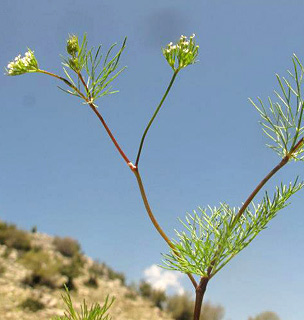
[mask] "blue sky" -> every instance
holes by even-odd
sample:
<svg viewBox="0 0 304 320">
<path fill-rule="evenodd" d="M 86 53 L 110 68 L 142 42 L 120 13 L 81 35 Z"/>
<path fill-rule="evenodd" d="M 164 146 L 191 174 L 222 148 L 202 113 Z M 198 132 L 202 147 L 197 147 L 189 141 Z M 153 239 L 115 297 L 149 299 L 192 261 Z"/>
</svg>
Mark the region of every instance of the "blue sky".
<svg viewBox="0 0 304 320">
<path fill-rule="evenodd" d="M 277 88 L 275 73 L 286 75 L 286 69 L 291 68 L 291 57 L 294 52 L 304 59 L 304 37 L 303 2 L 294 0 L 242 1 L 186 1 L 182 0 L 126 1 L 33 0 L 21 1 L 2 0 L 0 22 L 1 63 L 3 67 L 19 53 L 23 54 L 29 46 L 34 51 L 41 68 L 62 74 L 59 54 L 64 54 L 67 35 L 88 33 L 89 45 L 96 46 L 102 42 L 104 49 L 128 36 L 127 47 L 120 62 L 128 67 L 115 83 L 120 92 L 99 102 L 101 112 L 131 160 L 135 158 L 141 134 L 161 97 L 171 77 L 171 70 L 161 53 L 161 47 L 178 39 L 181 34 L 190 35 L 194 32 L 200 45 L 199 63 L 182 71 L 179 76 L 147 138 L 141 160 L 141 172 L 152 207 L 160 223 L 171 238 L 175 228 L 180 228 L 177 218 L 199 206 L 216 205 L 224 201 L 233 206 L 239 206 L 262 178 L 279 162 L 278 156 L 264 146 L 267 141 L 258 124 L 259 116 L 248 101 L 248 97 L 265 99 Z M 16 77 L 0 77 L 1 102 L 0 113 L 0 218 L 17 224 L 28 230 L 35 224 L 41 232 L 78 238 L 85 253 L 125 273 L 130 281 L 137 281 L 144 276 L 144 270 L 161 261 L 161 252 L 167 252 L 166 245 L 153 228 L 147 217 L 133 176 L 117 153 L 94 114 L 76 98 L 66 95 L 55 87 L 60 84 L 47 76 L 33 74 Z M 223 305 L 226 310 L 226 319 L 241 320 L 265 310 L 274 310 L 284 320 L 302 320 L 304 246 L 303 192 L 293 196 L 291 205 L 283 211 L 255 241 L 216 276 L 209 284 L 206 299 Z M 266 186 L 271 194 L 276 183 L 292 181 L 299 174 L 303 180 L 303 163 L 291 163 Z M 181 282 L 186 290 L 193 290 L 185 277 Z"/>
</svg>

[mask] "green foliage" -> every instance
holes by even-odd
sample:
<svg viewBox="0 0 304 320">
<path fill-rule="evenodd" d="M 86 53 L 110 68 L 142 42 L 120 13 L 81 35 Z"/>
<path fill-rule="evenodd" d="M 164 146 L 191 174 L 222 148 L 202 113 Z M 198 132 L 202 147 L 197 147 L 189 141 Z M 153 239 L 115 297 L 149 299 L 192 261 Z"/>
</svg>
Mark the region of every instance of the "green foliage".
<svg viewBox="0 0 304 320">
<path fill-rule="evenodd" d="M 59 274 L 59 270 L 61 265 L 61 262 L 53 257 L 50 256 L 47 252 L 43 251 L 38 251 L 32 250 L 27 252 L 20 258 L 20 262 L 26 267 L 31 270 L 32 274 L 24 279 L 24 283 L 33 287 L 39 285 L 43 285 L 47 286 L 51 288 L 57 287 L 55 281 Z"/>
<path fill-rule="evenodd" d="M 280 320 L 279 316 L 275 313 L 271 311 L 265 311 L 267 312 L 263 312 L 255 317 L 254 318 L 250 317 L 249 318 L 248 320 Z"/>
<path fill-rule="evenodd" d="M 112 45 L 105 56 L 101 65 L 102 58 L 101 45 L 97 48 L 96 52 L 94 52 L 94 47 L 88 50 L 86 34 L 84 34 L 81 46 L 78 45 L 78 39 L 76 35 L 71 36 L 67 42 L 67 52 L 73 56 L 67 59 L 64 58 L 63 69 L 70 82 L 74 87 L 73 91 L 61 89 L 70 94 L 83 98 L 79 93 L 80 90 L 80 82 L 78 77 L 77 84 L 76 84 L 69 73 L 68 73 L 66 68 L 69 68 L 78 74 L 84 69 L 87 74 L 86 84 L 87 88 L 86 93 L 87 100 L 92 103 L 100 97 L 118 92 L 119 91 L 111 91 L 112 87 L 110 85 L 125 68 L 125 67 L 117 71 L 120 57 L 125 48 L 126 38 L 121 47 L 115 55 L 110 58 L 113 50 L 116 44 Z M 79 90 L 75 90 L 77 87 Z"/>
<path fill-rule="evenodd" d="M 282 78 L 278 75 L 276 75 L 281 92 L 274 91 L 279 101 L 273 102 L 270 97 L 268 99 L 270 107 L 268 112 L 265 108 L 262 100 L 258 97 L 260 108 L 250 99 L 251 102 L 259 112 L 263 120 L 260 122 L 263 130 L 268 137 L 272 140 L 272 144 L 268 144 L 268 146 L 277 152 L 282 157 L 288 155 L 304 133 L 304 119 L 303 117 L 304 105 L 302 93 L 302 86 L 304 71 L 304 67 L 296 55 L 293 55 L 292 61 L 294 70 L 288 72 L 290 79 Z M 294 160 L 304 160 L 304 156 L 301 155 L 304 151 L 303 143 L 298 150 L 291 155 Z"/>
<path fill-rule="evenodd" d="M 32 312 L 36 312 L 45 308 L 45 305 L 41 302 L 39 300 L 35 299 L 28 297 L 30 298 L 26 298 L 20 305 L 21 308 L 26 309 Z"/>
<path fill-rule="evenodd" d="M 13 248 L 19 250 L 27 251 L 31 249 L 31 241 L 30 237 L 27 233 L 23 231 L 18 229 L 15 225 L 2 222 L 0 222 L 0 244 L 4 244 L 5 245 L 9 248 Z"/>
<path fill-rule="evenodd" d="M 58 250 L 63 256 L 68 257 L 73 257 L 80 253 L 80 248 L 81 250 L 80 244 L 76 240 L 69 237 L 65 237 L 63 238 L 59 237 L 55 237 L 53 242 L 55 246 L 56 250 Z"/>
<path fill-rule="evenodd" d="M 31 230 L 32 233 L 37 233 L 37 226 L 36 225 L 32 227 Z"/>
<path fill-rule="evenodd" d="M 288 187 L 284 185 L 277 189 L 272 200 L 268 197 L 267 191 L 261 203 L 247 208 L 243 215 L 238 220 L 234 221 L 238 210 L 235 208 L 231 208 L 226 204 L 221 204 L 219 208 L 213 208 L 209 207 L 209 212 L 205 209 L 198 208 L 201 213 L 200 215 L 195 212 L 186 216 L 186 222 L 181 221 L 186 230 L 181 232 L 176 231 L 179 241 L 174 241 L 175 251 L 171 250 L 171 254 L 164 254 L 166 268 L 173 270 L 178 270 L 184 273 L 188 273 L 211 277 L 215 274 L 236 255 L 242 250 L 265 228 L 269 221 L 275 217 L 278 211 L 287 206 L 289 197 L 304 187 L 304 183 L 297 183 L 297 179 L 293 184 L 290 183 Z M 214 270 L 210 273 L 210 267 Z"/>
<path fill-rule="evenodd" d="M 107 296 L 103 305 L 97 304 L 99 303 L 94 304 L 89 308 L 84 300 L 81 306 L 80 311 L 76 311 L 73 305 L 68 289 L 66 287 L 66 293 L 62 297 L 66 307 L 66 312 L 65 310 L 64 316 L 58 317 L 53 318 L 52 320 L 111 320 L 111 317 L 107 313 L 109 309 L 112 305 L 114 301 L 114 298 L 111 299 Z"/>
</svg>

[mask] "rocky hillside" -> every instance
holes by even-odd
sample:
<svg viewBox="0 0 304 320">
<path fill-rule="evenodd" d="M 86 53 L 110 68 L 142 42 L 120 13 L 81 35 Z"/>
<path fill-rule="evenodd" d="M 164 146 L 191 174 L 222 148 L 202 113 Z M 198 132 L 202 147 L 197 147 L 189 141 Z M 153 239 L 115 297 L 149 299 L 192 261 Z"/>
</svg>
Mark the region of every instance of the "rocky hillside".
<svg viewBox="0 0 304 320">
<path fill-rule="evenodd" d="M 79 244 L 71 238 L 56 238 L 35 231 L 28 233 L 18 229 L 14 226 L 0 221 L 0 320 L 49 320 L 56 315 L 62 315 L 64 307 L 61 297 L 63 285 L 67 285 L 71 289 L 71 295 L 76 307 L 85 299 L 89 303 L 98 302 L 102 304 L 107 294 L 115 297 L 115 302 L 109 311 L 113 319 L 126 320 L 173 320 L 170 316 L 164 313 L 150 302 L 146 300 L 124 285 L 124 277 L 103 264 L 97 263 L 81 253 Z"/>
</svg>

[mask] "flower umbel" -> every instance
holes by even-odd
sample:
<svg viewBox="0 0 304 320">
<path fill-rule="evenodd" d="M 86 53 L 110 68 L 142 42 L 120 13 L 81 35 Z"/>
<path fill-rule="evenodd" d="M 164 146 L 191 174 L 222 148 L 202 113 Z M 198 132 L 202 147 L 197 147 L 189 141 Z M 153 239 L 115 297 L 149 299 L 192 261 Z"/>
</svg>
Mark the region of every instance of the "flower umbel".
<svg viewBox="0 0 304 320">
<path fill-rule="evenodd" d="M 186 36 L 182 35 L 178 43 L 174 45 L 171 41 L 166 47 L 162 49 L 164 55 L 167 61 L 174 71 L 179 70 L 187 66 L 196 62 L 197 60 L 199 46 L 197 46 L 194 39 L 195 35 L 194 33 L 193 35 L 189 37 L 189 41 Z"/>
<path fill-rule="evenodd" d="M 12 76 L 20 75 L 22 74 L 32 72 L 37 72 L 39 68 L 38 63 L 34 55 L 34 52 L 29 49 L 28 50 L 25 54 L 25 56 L 21 58 L 21 55 L 19 55 L 12 61 L 7 65 L 6 74 Z"/>
</svg>

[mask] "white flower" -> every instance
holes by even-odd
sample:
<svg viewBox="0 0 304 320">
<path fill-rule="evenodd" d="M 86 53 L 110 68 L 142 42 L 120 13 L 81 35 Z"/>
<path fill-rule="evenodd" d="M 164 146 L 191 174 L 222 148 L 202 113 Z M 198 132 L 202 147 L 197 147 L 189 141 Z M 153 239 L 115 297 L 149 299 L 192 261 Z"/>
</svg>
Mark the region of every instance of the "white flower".
<svg viewBox="0 0 304 320">
<path fill-rule="evenodd" d="M 169 64 L 175 71 L 185 67 L 196 62 L 196 60 L 198 53 L 199 46 L 196 45 L 194 40 L 195 34 L 192 34 L 188 39 L 185 35 L 181 35 L 179 40 L 175 45 L 171 41 L 167 46 L 167 47 L 163 49 L 163 53 L 166 59 Z"/>
<path fill-rule="evenodd" d="M 29 48 L 27 52 L 26 52 L 24 57 L 22 59 L 20 54 L 12 61 L 7 65 L 8 70 L 6 70 L 8 75 L 18 75 L 30 72 L 36 72 L 38 69 L 38 63 L 35 57 L 33 52 Z"/>
</svg>

